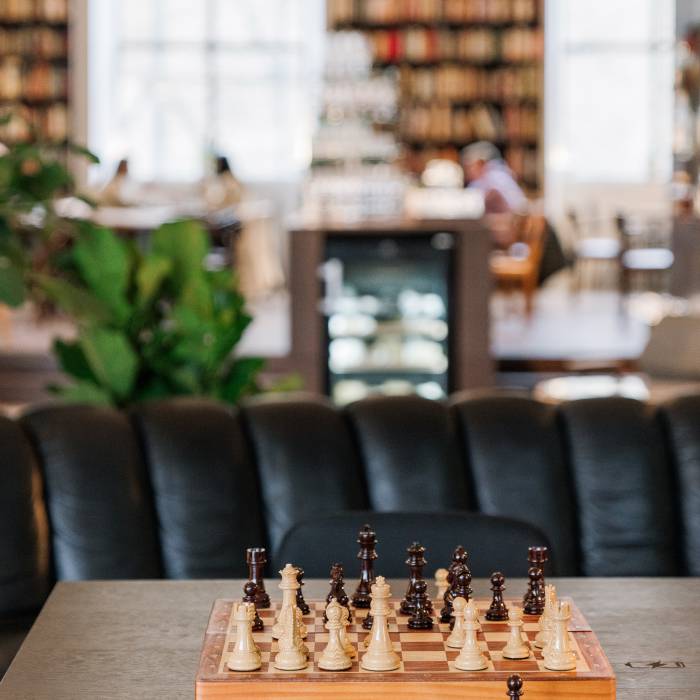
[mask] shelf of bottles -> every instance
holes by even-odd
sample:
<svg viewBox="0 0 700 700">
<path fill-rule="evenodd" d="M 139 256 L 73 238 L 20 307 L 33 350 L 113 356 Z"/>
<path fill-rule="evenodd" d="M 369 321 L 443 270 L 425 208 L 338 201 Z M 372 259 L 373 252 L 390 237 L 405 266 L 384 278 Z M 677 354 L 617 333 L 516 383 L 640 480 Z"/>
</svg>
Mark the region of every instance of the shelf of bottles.
<svg viewBox="0 0 700 700">
<path fill-rule="evenodd" d="M 12 142 L 38 140 L 45 143 L 64 144 L 68 134 L 68 0 L 1 0 L 0 5 L 0 116 L 9 115 L 9 121 L 0 125 L 0 142 Z"/>
<path fill-rule="evenodd" d="M 422 236 L 335 236 L 327 240 L 323 275 L 325 287 L 324 305 L 327 333 L 327 371 L 329 392 L 335 403 L 344 404 L 375 394 L 416 394 L 432 399 L 440 399 L 448 394 L 450 287 L 452 235 L 447 232 Z"/>
<path fill-rule="evenodd" d="M 457 158 L 460 148 L 475 140 L 489 140 L 499 146 L 509 164 L 524 183 L 534 191 L 540 187 L 540 156 L 543 66 L 543 0 L 328 0 L 328 24 L 330 29 L 362 31 L 371 42 L 375 72 L 397 71 L 400 90 L 398 117 L 395 127 L 397 138 L 404 147 L 408 168 L 418 173 L 428 160 L 435 157 Z"/>
</svg>

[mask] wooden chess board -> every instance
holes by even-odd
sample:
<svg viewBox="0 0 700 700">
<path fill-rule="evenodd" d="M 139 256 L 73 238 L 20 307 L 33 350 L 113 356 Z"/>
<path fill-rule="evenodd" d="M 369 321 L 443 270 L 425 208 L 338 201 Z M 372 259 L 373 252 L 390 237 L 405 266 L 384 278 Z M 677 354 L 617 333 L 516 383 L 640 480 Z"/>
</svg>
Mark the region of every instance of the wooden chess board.
<svg viewBox="0 0 700 700">
<path fill-rule="evenodd" d="M 214 604 L 205 635 L 196 684 L 196 700 L 226 700 L 230 698 L 305 698 L 337 700 L 351 699 L 398 698 L 413 700 L 421 698 L 451 698 L 465 700 L 502 700 L 506 694 L 506 680 L 511 673 L 519 673 L 524 679 L 527 700 L 615 700 L 615 678 L 611 667 L 595 635 L 576 606 L 571 601 L 572 615 L 569 630 L 578 661 L 576 670 L 568 672 L 552 672 L 544 668 L 541 650 L 534 648 L 533 641 L 538 630 L 537 617 L 525 615 L 523 631 L 532 649 L 531 658 L 524 660 L 510 660 L 502 658 L 501 651 L 508 638 L 507 623 L 487 621 L 484 616 L 491 600 L 477 599 L 482 630 L 477 636 L 489 662 L 488 670 L 474 672 L 456 670 L 453 663 L 459 652 L 444 645 L 450 631 L 447 624 L 436 624 L 431 631 L 408 630 L 407 618 L 398 612 L 399 600 L 393 600 L 394 614 L 389 617 L 389 633 L 401 660 L 401 668 L 390 672 L 371 672 L 361 668 L 357 659 L 348 671 L 329 672 L 319 669 L 317 662 L 329 637 L 322 620 L 326 602 L 308 600 L 312 612 L 304 618 L 308 634 L 305 642 L 310 652 L 308 668 L 298 671 L 281 671 L 272 666 L 278 643 L 271 638 L 271 628 L 280 606 L 280 602 L 273 602 L 271 609 L 259 611 L 266 628 L 253 634 L 262 654 L 262 668 L 253 672 L 234 672 L 227 669 L 226 662 L 235 638 L 235 624 L 232 619 L 232 600 L 219 599 Z M 363 642 L 369 633 L 360 626 L 367 610 L 353 610 L 353 622 L 348 628 L 348 638 L 359 650 L 360 658 L 364 652 Z"/>
</svg>

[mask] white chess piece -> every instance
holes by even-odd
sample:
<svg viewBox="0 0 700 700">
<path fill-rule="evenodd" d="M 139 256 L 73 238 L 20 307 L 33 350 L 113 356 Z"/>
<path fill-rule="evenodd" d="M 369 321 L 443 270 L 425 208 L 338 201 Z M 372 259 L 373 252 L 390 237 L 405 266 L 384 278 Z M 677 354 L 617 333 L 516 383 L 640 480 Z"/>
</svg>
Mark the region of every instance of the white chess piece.
<svg viewBox="0 0 700 700">
<path fill-rule="evenodd" d="M 261 655 L 259 649 L 253 640 L 252 627 L 255 615 L 255 607 L 253 603 L 235 604 L 233 618 L 236 622 L 236 636 L 233 648 L 228 658 L 226 665 L 230 670 L 244 672 L 258 670 L 261 666 Z"/>
<path fill-rule="evenodd" d="M 280 631 L 278 641 L 278 650 L 273 663 L 274 667 L 281 670 L 300 670 L 307 666 L 308 649 L 304 645 L 300 635 L 298 617 L 296 613 L 297 608 L 294 604 L 283 609 L 278 620 Z"/>
<path fill-rule="evenodd" d="M 543 649 L 548 645 L 552 635 L 552 614 L 556 606 L 556 587 L 549 583 L 545 588 L 545 609 L 539 620 L 539 630 L 535 638 L 534 643 L 535 647 Z"/>
<path fill-rule="evenodd" d="M 318 661 L 319 668 L 330 671 L 339 671 L 349 669 L 352 665 L 352 659 L 346 652 L 341 633 L 345 625 L 342 614 L 343 607 L 335 600 L 331 600 L 326 609 L 326 614 L 327 620 L 325 627 L 328 631 L 328 642 Z"/>
<path fill-rule="evenodd" d="M 389 636 L 387 619 L 390 612 L 388 601 L 391 595 L 390 587 L 382 576 L 378 576 L 375 582 L 371 587 L 371 603 L 370 612 L 373 616 L 373 621 L 370 639 L 366 652 L 363 656 L 361 662 L 362 668 L 372 671 L 391 671 L 400 667 L 400 658 L 393 648 L 393 644 Z"/>
<path fill-rule="evenodd" d="M 448 570 L 444 568 L 440 568 L 435 571 L 435 583 L 437 590 L 437 599 L 442 603 L 445 593 L 449 587 L 447 580 Z"/>
<path fill-rule="evenodd" d="M 522 616 L 522 611 L 518 608 L 514 606 L 509 610 L 509 618 L 507 622 L 510 634 L 506 645 L 502 650 L 502 657 L 509 659 L 524 659 L 529 658 L 530 654 L 529 646 L 523 641 L 522 634 L 523 623 Z"/>
<path fill-rule="evenodd" d="M 464 645 L 465 639 L 464 612 L 468 602 L 462 597 L 458 597 L 453 600 L 454 622 L 454 626 L 446 641 L 446 646 L 453 648 L 460 648 Z"/>
<path fill-rule="evenodd" d="M 568 624 L 571 617 L 570 606 L 568 602 L 560 601 L 552 613 L 552 637 L 544 652 L 544 668 L 555 671 L 567 671 L 576 669 L 576 655 L 571 646 L 568 630 Z"/>
<path fill-rule="evenodd" d="M 287 608 L 294 608 L 296 611 L 299 635 L 304 639 L 307 635 L 306 627 L 302 620 L 302 614 L 296 605 L 296 591 L 301 587 L 297 579 L 298 569 L 288 562 L 283 569 L 279 572 L 282 578 L 279 587 L 283 592 L 283 599 L 281 608 L 276 621 L 272 628 L 272 639 L 279 639 L 282 632 L 282 628 L 281 621 L 286 614 Z"/>
<path fill-rule="evenodd" d="M 473 600 L 469 600 L 464 610 L 464 618 L 465 640 L 464 644 L 454 663 L 455 667 L 460 670 L 469 671 L 485 670 L 489 665 L 485 656 L 482 652 L 477 638 L 478 622 L 478 611 Z"/>
<path fill-rule="evenodd" d="M 354 645 L 349 640 L 347 636 L 347 627 L 349 623 L 349 619 L 350 615 L 348 610 L 345 606 L 341 606 L 341 618 L 342 626 L 340 633 L 341 641 L 346 652 L 351 659 L 355 659 L 357 656 L 357 651 Z"/>
</svg>

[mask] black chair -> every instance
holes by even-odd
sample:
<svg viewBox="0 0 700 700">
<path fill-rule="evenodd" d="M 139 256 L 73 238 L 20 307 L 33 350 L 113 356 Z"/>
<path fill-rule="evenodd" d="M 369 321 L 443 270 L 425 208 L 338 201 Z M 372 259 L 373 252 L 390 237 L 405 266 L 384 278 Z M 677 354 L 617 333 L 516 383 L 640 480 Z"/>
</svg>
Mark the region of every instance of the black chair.
<svg viewBox="0 0 700 700">
<path fill-rule="evenodd" d="M 284 536 L 275 561 L 279 569 L 288 561 L 302 567 L 309 578 L 328 577 L 332 562 L 344 563 L 347 581 L 353 580 L 359 570 L 357 534 L 364 523 L 370 524 L 377 533 L 378 540 L 375 573 L 392 578 L 403 578 L 407 576 L 406 549 L 413 541 L 418 541 L 426 547 L 426 578 L 431 578 L 437 568 L 448 566 L 455 546 L 463 545 L 469 553 L 469 564 L 473 577 L 487 577 L 498 570 L 508 577 L 526 576 L 528 567 L 527 557 L 528 547 L 532 545 L 550 546 L 545 536 L 535 527 L 515 519 L 479 514 L 450 512 L 428 513 L 348 511 L 337 515 L 306 520 L 293 526 Z M 556 562 L 551 560 L 546 573 L 556 574 Z"/>
</svg>

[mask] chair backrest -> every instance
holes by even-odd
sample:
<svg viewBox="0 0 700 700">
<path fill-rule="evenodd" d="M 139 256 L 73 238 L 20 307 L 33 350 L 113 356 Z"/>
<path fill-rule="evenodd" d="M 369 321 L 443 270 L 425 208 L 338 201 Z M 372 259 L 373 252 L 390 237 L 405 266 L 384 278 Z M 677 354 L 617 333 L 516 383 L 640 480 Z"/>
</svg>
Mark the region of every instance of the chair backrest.
<svg viewBox="0 0 700 700">
<path fill-rule="evenodd" d="M 550 546 L 547 539 L 536 527 L 514 519 L 481 514 L 450 512 L 423 513 L 403 512 L 385 513 L 354 511 L 300 522 L 287 533 L 278 551 L 276 562 L 280 568 L 287 562 L 302 562 L 306 577 L 324 577 L 329 575 L 331 564 L 338 562 L 344 564 L 347 580 L 354 580 L 358 569 L 357 556 L 358 551 L 357 534 L 364 523 L 370 524 L 378 535 L 377 552 L 379 556 L 375 564 L 375 573 L 394 578 L 407 576 L 406 548 L 416 540 L 425 546 L 428 563 L 425 572 L 426 578 L 432 578 L 435 570 L 449 565 L 454 548 L 462 544 L 469 553 L 469 564 L 473 577 L 486 577 L 499 570 L 506 576 L 525 576 L 528 568 L 527 551 L 529 546 L 538 545 Z M 552 565 L 548 567 L 550 573 L 556 573 L 556 560 L 552 556 Z"/>
<path fill-rule="evenodd" d="M 700 380 L 700 317 L 666 317 L 657 325 L 652 328 L 649 341 L 639 360 L 639 366 L 642 371 L 653 377 L 662 378 L 672 378 L 692 380 Z"/>
</svg>

